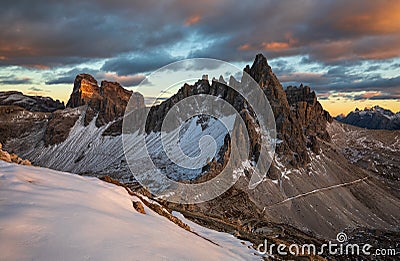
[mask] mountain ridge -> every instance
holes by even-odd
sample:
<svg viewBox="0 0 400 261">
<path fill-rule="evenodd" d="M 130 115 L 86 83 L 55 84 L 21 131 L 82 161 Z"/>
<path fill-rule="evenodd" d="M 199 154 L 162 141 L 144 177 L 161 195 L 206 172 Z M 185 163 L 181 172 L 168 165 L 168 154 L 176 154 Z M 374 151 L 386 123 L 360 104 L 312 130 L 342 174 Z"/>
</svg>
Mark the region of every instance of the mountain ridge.
<svg viewBox="0 0 400 261">
<path fill-rule="evenodd" d="M 335 117 L 335 119 L 341 122 L 363 128 L 371 129 L 400 130 L 400 112 L 395 113 L 390 110 L 381 107 L 377 105 L 370 108 L 365 107 L 362 111 L 357 108 L 346 116 L 342 115 Z"/>
</svg>

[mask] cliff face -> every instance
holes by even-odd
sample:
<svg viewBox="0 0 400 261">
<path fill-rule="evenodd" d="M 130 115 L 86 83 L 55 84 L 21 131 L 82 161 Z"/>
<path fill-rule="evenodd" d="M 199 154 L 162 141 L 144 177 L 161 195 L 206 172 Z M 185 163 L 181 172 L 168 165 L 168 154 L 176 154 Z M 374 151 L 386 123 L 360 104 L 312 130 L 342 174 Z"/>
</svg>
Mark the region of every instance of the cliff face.
<svg viewBox="0 0 400 261">
<path fill-rule="evenodd" d="M 85 105 L 88 105 L 84 121 L 86 126 L 97 114 L 96 126 L 99 127 L 104 125 L 123 116 L 127 105 L 132 95 L 135 100 L 134 107 L 139 108 L 144 108 L 144 99 L 142 95 L 125 89 L 117 82 L 102 81 L 99 87 L 97 82 L 91 75 L 85 74 L 79 74 L 74 81 L 74 88 L 66 107 L 74 108 Z"/>
<path fill-rule="evenodd" d="M 330 136 L 326 129 L 327 122 L 332 122 L 332 118 L 328 112 L 323 109 L 321 104 L 317 100 L 315 92 L 310 90 L 310 87 L 301 85 L 300 87 L 289 86 L 285 91 L 287 99 L 291 109 L 291 118 L 294 118 L 303 130 L 303 134 L 306 139 L 306 146 L 316 153 L 319 153 L 319 145 L 318 138 L 326 141 L 330 141 Z"/>
<path fill-rule="evenodd" d="M 318 153 L 318 138 L 329 140 L 329 135 L 326 131 L 326 123 L 331 120 L 329 113 L 323 110 L 321 104 L 317 101 L 315 93 L 310 91 L 310 87 L 288 87 L 285 92 L 276 75 L 273 72 L 266 59 L 262 54 L 258 54 L 252 66 L 248 66 L 244 69 L 262 88 L 270 103 L 275 116 L 278 137 L 283 142 L 277 145 L 277 154 L 284 156 L 286 162 L 294 166 L 304 165 L 310 161 L 309 157 L 307 153 L 307 148 L 311 148 L 314 152 Z"/>
</svg>

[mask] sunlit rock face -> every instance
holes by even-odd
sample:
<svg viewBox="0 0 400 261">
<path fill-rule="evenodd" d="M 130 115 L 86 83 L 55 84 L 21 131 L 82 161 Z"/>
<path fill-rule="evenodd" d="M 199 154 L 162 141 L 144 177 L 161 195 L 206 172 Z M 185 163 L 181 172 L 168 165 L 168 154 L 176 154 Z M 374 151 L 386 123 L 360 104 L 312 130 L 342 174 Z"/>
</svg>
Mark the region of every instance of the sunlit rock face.
<svg viewBox="0 0 400 261">
<path fill-rule="evenodd" d="M 98 116 L 96 120 L 96 126 L 99 127 L 123 116 L 127 105 L 132 95 L 135 101 L 132 106 L 135 108 L 144 108 L 144 99 L 142 95 L 125 89 L 117 82 L 102 81 L 100 87 L 94 77 L 88 74 L 79 74 L 74 81 L 74 88 L 66 107 L 74 108 L 85 105 L 88 106 L 85 117 L 85 126 L 96 116 Z"/>
<path fill-rule="evenodd" d="M 94 78 L 94 77 L 88 74 L 80 74 L 75 78 L 73 91 L 67 104 L 67 107 L 73 108 L 88 104 L 94 104 L 96 100 L 99 100 L 100 96 L 100 92 L 97 81 Z"/>
</svg>

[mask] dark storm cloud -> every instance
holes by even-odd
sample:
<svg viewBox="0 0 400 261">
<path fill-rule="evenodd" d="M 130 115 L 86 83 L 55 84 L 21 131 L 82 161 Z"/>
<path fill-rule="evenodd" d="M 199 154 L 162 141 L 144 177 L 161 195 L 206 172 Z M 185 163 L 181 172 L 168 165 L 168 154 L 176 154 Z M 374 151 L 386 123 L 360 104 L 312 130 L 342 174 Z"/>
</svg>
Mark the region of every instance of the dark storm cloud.
<svg viewBox="0 0 400 261">
<path fill-rule="evenodd" d="M 178 42 L 185 42 L 194 33 L 202 46 L 192 50 L 189 57 L 209 57 L 232 61 L 250 60 L 256 52 L 262 51 L 270 58 L 302 54 L 307 54 L 311 59 L 330 63 L 345 59 L 382 59 L 399 56 L 400 33 L 400 20 L 397 14 L 400 10 L 400 6 L 397 0 L 379 1 L 347 1 L 343 0 L 319 1 L 294 0 L 290 1 L 210 1 L 192 2 L 175 0 L 166 2 L 117 0 L 113 1 L 75 0 L 54 1 L 48 0 L 20 1 L 3 1 L 0 13 L 0 65 L 43 65 L 74 64 L 80 59 L 105 58 L 118 57 L 130 52 L 143 52 L 143 56 L 160 49 L 171 49 Z M 142 58 L 144 67 L 150 68 L 148 58 Z M 154 59 L 164 59 L 161 54 Z M 109 62 L 107 68 L 116 66 Z"/>
<path fill-rule="evenodd" d="M 2 7 L 0 11 L 0 65 L 27 65 L 40 64 L 53 66 L 58 65 L 72 64 L 94 58 L 103 58 L 114 57 L 123 53 L 167 46 L 183 39 L 183 35 L 179 27 L 174 26 L 174 18 L 169 24 L 162 9 L 162 5 L 157 5 L 153 8 L 150 2 L 145 6 L 140 7 L 140 3 L 121 1 L 114 1 L 112 6 L 100 1 L 50 1 L 40 0 L 35 2 L 29 1 L 12 1 L 2 2 Z"/>
</svg>

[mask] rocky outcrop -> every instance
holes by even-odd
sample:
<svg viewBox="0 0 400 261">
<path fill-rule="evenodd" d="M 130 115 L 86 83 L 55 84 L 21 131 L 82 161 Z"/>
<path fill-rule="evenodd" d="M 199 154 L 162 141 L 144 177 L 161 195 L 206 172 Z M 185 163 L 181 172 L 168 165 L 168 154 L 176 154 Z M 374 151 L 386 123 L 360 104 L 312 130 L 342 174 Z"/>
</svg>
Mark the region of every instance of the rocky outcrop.
<svg viewBox="0 0 400 261">
<path fill-rule="evenodd" d="M 30 112 L 23 108 L 18 106 L 0 106 L 0 143 L 2 143 L 6 148 L 8 141 L 14 140 L 17 141 L 25 137 L 34 136 L 41 136 L 41 134 L 46 127 L 47 121 L 49 117 L 50 113 L 40 112 Z M 31 149 L 37 144 L 29 144 L 25 143 L 25 149 Z"/>
<path fill-rule="evenodd" d="M 58 100 L 54 100 L 50 97 L 34 96 L 29 96 L 17 91 L 8 91 L 4 92 L 0 92 L 0 106 L 18 106 L 32 112 L 52 112 L 57 110 L 61 110 L 65 108 L 64 103 Z"/>
<path fill-rule="evenodd" d="M 371 108 L 366 108 L 363 110 L 359 110 L 357 107 L 356 110 L 351 112 L 346 116 L 339 116 L 335 118 L 337 120 L 341 122 L 363 128 L 372 129 L 396 130 L 400 130 L 400 112 L 396 113 L 396 114 L 389 110 L 382 108 L 378 106 L 375 106 Z"/>
<path fill-rule="evenodd" d="M 94 77 L 88 74 L 80 74 L 75 78 L 73 91 L 67 104 L 67 107 L 73 108 L 85 105 L 88 107 L 85 117 L 85 125 L 87 125 L 93 118 L 97 116 L 96 125 L 98 127 L 102 126 L 123 116 L 126 107 L 130 98 L 134 99 L 133 108 L 144 108 L 144 99 L 142 95 L 125 89 L 117 82 L 102 81 L 100 87 Z"/>
<path fill-rule="evenodd" d="M 58 144 L 66 140 L 73 126 L 74 126 L 80 115 L 80 113 L 71 109 L 67 109 L 64 111 L 57 111 L 51 114 L 49 118 L 46 130 L 45 129 L 44 140 L 45 146 L 53 145 Z"/>
<path fill-rule="evenodd" d="M 31 163 L 30 161 L 25 159 L 21 159 L 18 155 L 13 153 L 11 154 L 10 155 L 7 151 L 3 151 L 1 142 L 0 145 L 0 160 L 5 161 L 10 163 L 14 163 L 24 165 L 31 165 Z"/>
</svg>

